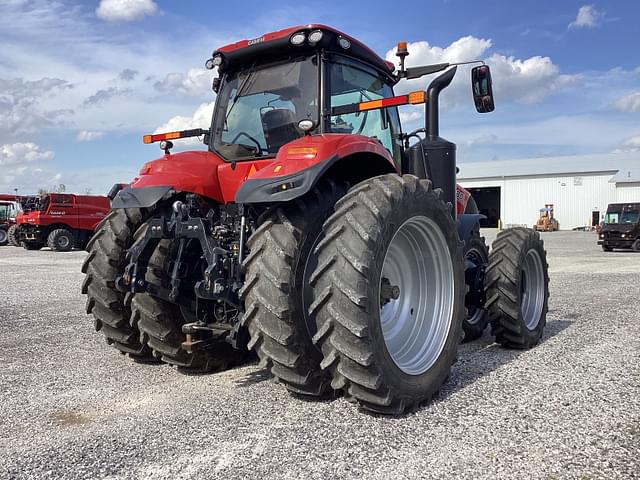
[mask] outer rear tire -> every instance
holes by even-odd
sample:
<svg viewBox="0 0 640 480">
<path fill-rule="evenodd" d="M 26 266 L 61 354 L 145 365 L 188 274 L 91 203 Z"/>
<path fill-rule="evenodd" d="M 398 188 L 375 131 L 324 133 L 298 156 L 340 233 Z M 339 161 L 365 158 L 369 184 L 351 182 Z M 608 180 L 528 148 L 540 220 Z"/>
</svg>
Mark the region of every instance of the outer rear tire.
<svg viewBox="0 0 640 480">
<path fill-rule="evenodd" d="M 544 245 L 539 233 L 529 229 L 518 227 L 501 231 L 494 241 L 486 274 L 487 292 L 487 302 L 493 333 L 498 343 L 509 348 L 527 349 L 536 345 L 540 340 L 545 326 L 548 307 L 549 288 L 548 267 Z"/>
<path fill-rule="evenodd" d="M 73 233 L 66 229 L 55 229 L 48 235 L 47 240 L 47 246 L 53 250 L 58 251 L 69 251 L 73 249 L 74 245 L 74 238 Z"/>
<path fill-rule="evenodd" d="M 82 266 L 82 272 L 86 275 L 82 287 L 82 293 L 87 295 L 86 312 L 94 315 L 96 331 L 102 331 L 107 343 L 136 360 L 142 362 L 155 361 L 149 348 L 140 341 L 140 333 L 136 326 L 131 324 L 130 295 L 126 295 L 115 288 L 115 279 L 123 273 L 126 265 L 126 251 L 132 243 L 133 232 L 142 221 L 142 213 L 137 209 L 118 209 L 110 212 L 99 224 L 93 237 L 87 244 L 88 254 Z"/>
<path fill-rule="evenodd" d="M 10 245 L 16 247 L 20 246 L 18 239 L 18 228 L 19 228 L 17 224 L 15 224 L 10 226 L 7 232 L 8 237 L 8 241 Z"/>
<path fill-rule="evenodd" d="M 251 337 L 249 348 L 255 348 L 262 365 L 270 367 L 272 374 L 292 392 L 305 395 L 320 396 L 330 388 L 330 375 L 319 367 L 322 357 L 321 351 L 312 344 L 311 337 L 315 332 L 306 310 L 311 302 L 312 293 L 304 288 L 317 261 L 312 251 L 322 233 L 322 224 L 333 211 L 334 204 L 345 192 L 347 188 L 330 181 L 321 184 L 302 198 L 279 207 L 269 215 L 248 241 L 250 253 L 243 265 L 246 272 L 246 281 L 241 293 L 246 309 L 242 322 L 249 330 Z"/>
<path fill-rule="evenodd" d="M 138 293 L 133 296 L 131 324 L 140 329 L 141 338 L 153 352 L 156 358 L 175 366 L 185 373 L 203 373 L 215 371 L 220 371 L 242 362 L 248 352 L 235 349 L 222 339 L 210 347 L 190 352 L 182 348 L 182 343 L 186 340 L 186 336 L 182 331 L 182 326 L 186 321 L 180 309 L 177 305 L 146 293 Z M 146 276 L 146 280 L 153 284 L 166 286 L 170 259 L 171 245 L 170 240 L 162 240 L 159 244 L 149 260 Z M 136 232 L 136 237 L 144 232 L 144 227 Z"/>
<path fill-rule="evenodd" d="M 399 414 L 428 400 L 438 392 L 448 375 L 455 359 L 465 312 L 464 299 L 465 292 L 462 249 L 451 213 L 452 206 L 440 199 L 441 190 L 432 190 L 430 182 L 411 175 L 400 176 L 393 174 L 370 179 L 354 187 L 336 204 L 335 212 L 324 224 L 325 238 L 317 245 L 318 266 L 311 278 L 315 299 L 310 310 L 318 328 L 312 340 L 321 348 L 324 357 L 321 366 L 332 374 L 332 388 L 342 389 L 348 399 L 355 400 L 365 409 L 385 414 Z M 417 264 L 408 262 L 407 268 L 391 270 L 400 278 L 398 304 L 390 304 L 380 294 L 386 289 L 383 277 L 387 264 L 387 256 L 398 237 L 417 248 L 423 243 L 414 235 L 419 231 L 442 250 L 443 255 L 416 256 Z M 436 276 L 432 289 L 422 288 L 427 283 L 423 277 L 416 277 L 415 288 L 400 274 L 405 271 L 411 277 L 413 267 L 426 273 L 430 264 L 444 276 Z M 408 363 L 403 363 L 403 348 L 415 353 L 414 345 L 421 349 L 416 356 L 410 355 Z M 402 327 L 399 348 L 394 348 L 394 326 Z M 404 232 L 403 228 L 417 226 L 416 230 Z M 444 314 L 425 315 L 432 311 Z M 402 297 L 405 287 L 408 297 Z M 415 363 L 416 372 L 410 372 Z M 415 344 L 419 337 L 423 342 Z M 389 306 L 392 314 L 387 316 Z"/>
</svg>

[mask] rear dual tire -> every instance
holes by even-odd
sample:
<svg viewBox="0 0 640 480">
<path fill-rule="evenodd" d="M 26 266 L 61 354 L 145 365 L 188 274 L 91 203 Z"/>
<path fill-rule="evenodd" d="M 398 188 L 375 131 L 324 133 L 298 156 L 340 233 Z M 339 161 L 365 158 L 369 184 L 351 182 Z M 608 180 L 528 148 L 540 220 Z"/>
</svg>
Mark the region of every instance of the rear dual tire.
<svg viewBox="0 0 640 480">
<path fill-rule="evenodd" d="M 107 343 L 137 361 L 144 362 L 155 362 L 150 349 L 140 339 L 140 332 L 135 324 L 131 325 L 131 295 L 123 293 L 116 288 L 115 279 L 123 274 L 126 264 L 126 252 L 132 243 L 133 233 L 143 220 L 141 211 L 137 209 L 120 209 L 111 211 L 99 224 L 94 235 L 87 245 L 88 254 L 82 266 L 82 273 L 86 274 L 82 287 L 82 293 L 87 295 L 86 313 L 94 315 L 95 329 L 102 332 Z"/>
<path fill-rule="evenodd" d="M 309 277 L 317 262 L 312 250 L 322 235 L 322 224 L 333 211 L 333 205 L 346 192 L 346 186 L 332 181 L 324 181 L 305 196 L 275 209 L 264 220 L 248 241 L 250 253 L 244 263 L 245 283 L 241 291 L 242 298 L 245 303 L 245 312 L 242 322 L 248 329 L 251 336 L 249 347 L 255 349 L 263 366 L 267 366 L 273 375 L 291 392 L 302 395 L 319 396 L 330 390 L 330 378 L 327 372 L 321 369 L 322 354 L 313 344 L 311 340 L 314 330 L 307 312 L 312 293 L 308 287 Z"/>
<path fill-rule="evenodd" d="M 187 337 L 182 331 L 182 326 L 187 322 L 183 313 L 178 305 L 146 293 L 138 293 L 133 296 L 131 324 L 140 330 L 142 342 L 150 348 L 156 358 L 176 367 L 184 373 L 197 374 L 223 370 L 241 363 L 247 352 L 235 349 L 223 339 L 205 348 L 189 351 L 182 346 Z M 172 257 L 172 241 L 162 239 L 149 259 L 145 280 L 150 283 L 167 288 L 169 279 L 169 270 Z M 136 239 L 145 232 L 145 226 L 136 232 Z"/>
<path fill-rule="evenodd" d="M 318 265 L 310 280 L 315 295 L 310 311 L 317 330 L 312 340 L 323 352 L 321 367 L 331 375 L 331 387 L 343 390 L 348 399 L 356 401 L 365 409 L 379 413 L 398 414 L 418 406 L 437 393 L 447 377 L 455 359 L 465 313 L 464 294 L 463 251 L 451 213 L 451 206 L 440 198 L 441 191 L 432 189 L 430 182 L 410 175 L 400 176 L 391 174 L 371 179 L 356 186 L 335 205 L 335 212 L 324 224 L 325 237 L 317 246 Z"/>
</svg>

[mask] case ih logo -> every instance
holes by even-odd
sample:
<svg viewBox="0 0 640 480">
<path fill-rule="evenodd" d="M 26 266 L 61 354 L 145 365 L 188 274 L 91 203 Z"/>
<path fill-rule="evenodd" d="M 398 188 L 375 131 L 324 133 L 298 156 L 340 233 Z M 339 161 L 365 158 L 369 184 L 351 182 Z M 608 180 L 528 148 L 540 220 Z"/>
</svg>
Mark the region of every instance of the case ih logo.
<svg viewBox="0 0 640 480">
<path fill-rule="evenodd" d="M 50 214 L 53 215 L 64 215 L 67 213 L 64 211 L 51 211 Z"/>
<path fill-rule="evenodd" d="M 263 42 L 265 40 L 264 36 L 262 36 L 257 38 L 249 40 L 247 45 L 249 46 Z"/>
</svg>

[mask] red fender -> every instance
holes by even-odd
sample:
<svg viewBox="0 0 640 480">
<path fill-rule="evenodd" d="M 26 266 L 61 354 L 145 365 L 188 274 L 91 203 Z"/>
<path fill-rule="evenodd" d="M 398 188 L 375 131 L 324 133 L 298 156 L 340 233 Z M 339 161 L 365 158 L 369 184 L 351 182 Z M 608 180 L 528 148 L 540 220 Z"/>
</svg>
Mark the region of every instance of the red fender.
<svg viewBox="0 0 640 480">
<path fill-rule="evenodd" d="M 302 137 L 282 146 L 275 157 L 238 162 L 234 165 L 209 151 L 190 151 L 166 155 L 145 164 L 131 184 L 132 188 L 168 186 L 177 191 L 195 193 L 223 203 L 234 203 L 238 191 L 245 183 L 251 185 L 260 182 L 277 182 L 316 166 L 320 172 L 324 164 L 329 165 L 339 159 L 357 153 L 370 153 L 386 159 L 393 170 L 398 170 L 391 155 L 378 141 L 365 136 L 344 134 L 325 134 Z"/>
</svg>

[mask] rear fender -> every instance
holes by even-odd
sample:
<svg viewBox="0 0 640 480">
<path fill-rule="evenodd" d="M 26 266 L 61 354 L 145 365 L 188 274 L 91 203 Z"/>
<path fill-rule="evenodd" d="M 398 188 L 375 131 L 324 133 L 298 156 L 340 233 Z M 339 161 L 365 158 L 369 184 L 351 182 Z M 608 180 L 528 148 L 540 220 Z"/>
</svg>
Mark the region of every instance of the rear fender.
<svg viewBox="0 0 640 480">
<path fill-rule="evenodd" d="M 244 182 L 237 191 L 235 198 L 236 203 L 263 203 L 289 201 L 304 195 L 310 191 L 322 177 L 338 173 L 346 180 L 356 181 L 385 173 L 399 172 L 389 152 L 376 140 L 365 136 L 337 134 L 324 134 L 313 136 L 307 136 L 289 143 L 281 148 L 272 164 L 261 169 Z"/>
</svg>

